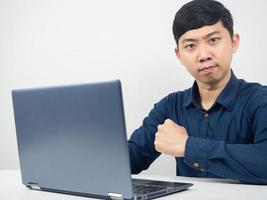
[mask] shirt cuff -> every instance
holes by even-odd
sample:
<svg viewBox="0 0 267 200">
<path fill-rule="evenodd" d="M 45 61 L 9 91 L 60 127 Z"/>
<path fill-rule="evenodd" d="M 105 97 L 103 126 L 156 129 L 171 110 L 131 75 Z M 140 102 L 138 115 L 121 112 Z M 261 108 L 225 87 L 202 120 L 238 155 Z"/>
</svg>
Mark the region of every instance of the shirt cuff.
<svg viewBox="0 0 267 200">
<path fill-rule="evenodd" d="M 211 141 L 206 139 L 195 137 L 188 137 L 186 144 L 184 158 L 184 162 L 191 167 L 197 170 L 204 171 L 208 171 L 208 159 L 207 161 L 209 149 L 211 142 Z"/>
</svg>

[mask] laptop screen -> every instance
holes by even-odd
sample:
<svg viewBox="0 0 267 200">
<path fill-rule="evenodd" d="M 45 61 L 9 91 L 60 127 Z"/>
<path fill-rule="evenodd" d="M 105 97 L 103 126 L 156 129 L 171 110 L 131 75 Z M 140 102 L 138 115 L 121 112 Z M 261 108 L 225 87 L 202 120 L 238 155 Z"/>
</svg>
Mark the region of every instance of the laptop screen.
<svg viewBox="0 0 267 200">
<path fill-rule="evenodd" d="M 133 196 L 125 124 L 120 80 L 108 82 L 89 84 L 41 88 L 13 90 L 12 93 L 17 135 L 20 163 L 23 183 L 28 186 L 34 183 L 38 187 L 52 189 L 60 191 L 88 194 L 93 194 L 99 196 L 108 196 L 109 193 L 120 193 L 124 198 L 131 199 Z"/>
</svg>

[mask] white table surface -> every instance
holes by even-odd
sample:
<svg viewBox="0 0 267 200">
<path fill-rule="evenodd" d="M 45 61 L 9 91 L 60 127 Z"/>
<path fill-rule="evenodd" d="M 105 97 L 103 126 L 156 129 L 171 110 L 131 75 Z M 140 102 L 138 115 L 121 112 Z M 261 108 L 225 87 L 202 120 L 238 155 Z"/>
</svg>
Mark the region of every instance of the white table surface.
<svg viewBox="0 0 267 200">
<path fill-rule="evenodd" d="M 197 178 L 179 177 L 150 176 L 149 176 L 141 175 L 133 177 L 142 178 L 146 178 L 163 180 L 183 182 L 189 182 L 194 184 L 190 189 L 182 192 L 160 198 L 157 199 L 162 200 L 175 200 L 179 199 L 188 200 L 197 200 L 199 199 L 210 200 L 267 200 L 267 186 L 261 185 L 255 185 L 241 184 L 235 181 L 230 180 L 218 179 Z M 20 171 L 18 170 L 0 170 L 0 200 L 88 200 L 92 198 L 47 192 L 31 190 L 24 186 L 21 182 Z"/>
</svg>

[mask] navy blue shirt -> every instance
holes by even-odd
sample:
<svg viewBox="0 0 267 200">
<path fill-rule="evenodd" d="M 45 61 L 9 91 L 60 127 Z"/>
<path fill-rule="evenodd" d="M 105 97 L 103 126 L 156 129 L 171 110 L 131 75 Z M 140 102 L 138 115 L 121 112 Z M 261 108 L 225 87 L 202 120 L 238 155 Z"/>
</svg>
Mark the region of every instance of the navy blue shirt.
<svg viewBox="0 0 267 200">
<path fill-rule="evenodd" d="M 135 130 L 128 141 L 132 174 L 136 174 L 146 169 L 161 154 L 155 150 L 154 143 L 155 135 L 158 125 L 163 123 L 168 118 L 186 129 L 189 136 L 186 145 L 184 157 L 176 158 L 176 174 L 181 176 L 229 178 L 251 183 L 267 184 L 267 87 L 256 83 L 248 83 L 244 80 L 240 80 L 232 73 L 231 78 L 213 105 L 209 110 L 204 110 L 199 103 L 199 93 L 196 81 L 192 87 L 184 91 L 175 92 L 170 94 L 154 105 L 154 107 L 146 118 L 145 118 L 141 127 Z"/>
</svg>

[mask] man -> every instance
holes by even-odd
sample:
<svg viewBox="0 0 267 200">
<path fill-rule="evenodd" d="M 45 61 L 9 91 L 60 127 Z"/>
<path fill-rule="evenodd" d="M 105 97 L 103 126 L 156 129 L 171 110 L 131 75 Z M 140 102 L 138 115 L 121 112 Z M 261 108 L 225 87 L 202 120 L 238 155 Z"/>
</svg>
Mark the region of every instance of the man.
<svg viewBox="0 0 267 200">
<path fill-rule="evenodd" d="M 129 149 L 132 173 L 138 173 L 148 168 L 153 161 L 162 153 L 174 156 L 176 160 L 176 174 L 183 176 L 228 178 L 250 183 L 267 184 L 267 88 L 257 83 L 249 83 L 236 77 L 231 69 L 232 56 L 237 50 L 239 43 L 239 35 L 233 33 L 233 22 L 231 14 L 221 3 L 211 0 L 194 0 L 184 5 L 176 14 L 173 24 L 173 34 L 178 47 L 174 50 L 178 59 L 195 79 L 193 86 L 185 91 L 181 91 L 170 94 L 157 103 L 149 114 L 144 120 L 142 126 L 133 133 L 129 141 Z"/>
</svg>

